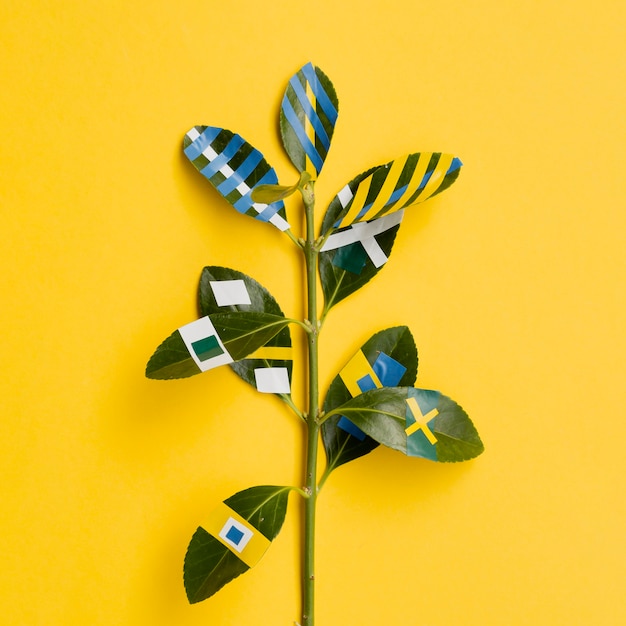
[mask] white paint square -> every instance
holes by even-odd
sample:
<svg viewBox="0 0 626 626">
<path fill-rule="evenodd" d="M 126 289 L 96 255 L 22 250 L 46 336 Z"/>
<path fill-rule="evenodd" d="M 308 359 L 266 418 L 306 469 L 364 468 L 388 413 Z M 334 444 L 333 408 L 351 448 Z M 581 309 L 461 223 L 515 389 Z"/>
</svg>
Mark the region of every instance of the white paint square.
<svg viewBox="0 0 626 626">
<path fill-rule="evenodd" d="M 254 371 L 256 386 L 258 391 L 264 393 L 279 393 L 290 394 L 290 386 L 288 370 L 286 367 L 271 367 L 269 368 L 256 368 Z"/>
<path fill-rule="evenodd" d="M 245 284 L 242 279 L 233 280 L 209 281 L 218 306 L 241 305 L 251 305 L 251 300 Z"/>
</svg>

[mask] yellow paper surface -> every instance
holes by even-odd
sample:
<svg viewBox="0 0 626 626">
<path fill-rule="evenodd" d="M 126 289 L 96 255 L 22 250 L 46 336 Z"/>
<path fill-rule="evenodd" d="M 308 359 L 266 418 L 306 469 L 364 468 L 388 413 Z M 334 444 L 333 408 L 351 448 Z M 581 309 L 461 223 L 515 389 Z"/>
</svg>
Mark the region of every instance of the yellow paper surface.
<svg viewBox="0 0 626 626">
<path fill-rule="evenodd" d="M 470 414 L 486 444 L 485 455 L 469 463 L 442 465 L 380 449 L 333 472 L 319 498 L 316 563 L 317 626 L 404 624 L 412 626 L 613 626 L 626 623 L 623 582 L 626 577 L 626 502 L 624 488 L 626 309 L 625 44 L 626 5 L 622 2 L 450 0 L 446 3 L 320 1 L 307 5 L 279 0 L 261 8 L 258 2 L 4 0 L 0 5 L 0 166 L 2 347 L 0 351 L 1 623 L 10 625 L 169 626 L 300 623 L 300 508 L 292 500 L 283 529 L 261 563 L 204 603 L 189 607 L 182 584 L 182 564 L 188 543 L 204 513 L 229 495 L 256 484 L 301 484 L 302 423 L 276 398 L 257 393 L 225 366 L 183 381 L 146 381 L 144 365 L 161 340 L 197 315 L 196 289 L 202 266 L 223 265 L 248 273 L 268 288 L 289 317 L 303 317 L 297 251 L 277 229 L 240 215 L 226 204 L 181 153 L 183 134 L 198 123 L 236 131 L 263 152 L 284 185 L 296 182 L 297 173 L 280 149 L 276 119 L 287 79 L 309 60 L 323 69 L 338 90 L 339 116 L 330 152 L 315 188 L 320 214 L 336 193 L 358 172 L 418 150 L 457 154 L 464 163 L 458 182 L 438 197 L 407 209 L 391 256 L 377 277 L 329 313 L 320 336 L 321 397 L 342 366 L 376 330 L 406 323 L 412 330 L 420 353 L 418 386 L 448 394 Z M 306 368 L 294 366 L 293 399 L 301 405 Z M 296 235 L 301 235 L 302 210 L 288 199 L 288 216 Z M 294 327 L 294 356 L 299 360 L 303 335 Z"/>
</svg>

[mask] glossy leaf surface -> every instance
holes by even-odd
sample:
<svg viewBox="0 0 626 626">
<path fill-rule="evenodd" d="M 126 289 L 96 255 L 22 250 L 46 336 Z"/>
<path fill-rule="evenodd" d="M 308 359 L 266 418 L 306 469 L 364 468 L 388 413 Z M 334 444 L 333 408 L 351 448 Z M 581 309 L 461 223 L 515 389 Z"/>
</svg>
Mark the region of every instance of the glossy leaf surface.
<svg viewBox="0 0 626 626">
<path fill-rule="evenodd" d="M 206 126 L 196 126 L 186 133 L 183 143 L 184 153 L 194 166 L 237 211 L 261 221 L 269 222 L 281 230 L 289 229 L 283 201 L 279 201 L 269 204 L 254 202 L 250 192 L 259 184 L 277 184 L 278 180 L 275 170 L 269 165 L 261 153 L 239 135 L 222 128 Z"/>
<path fill-rule="evenodd" d="M 314 179 L 320 173 L 329 150 L 338 114 L 338 101 L 334 87 L 326 75 L 318 68 L 309 63 L 299 70 L 290 80 L 282 102 L 280 114 L 280 129 L 283 145 L 290 159 L 299 172 L 307 171 Z"/>
<path fill-rule="evenodd" d="M 243 312 L 219 313 L 208 316 L 224 346 L 233 360 L 241 360 L 264 345 L 290 323 L 284 317 L 260 312 L 249 311 Z M 157 349 L 148 362 L 146 372 L 147 378 L 162 379 L 183 378 L 202 372 L 186 347 L 179 328 L 167 338 Z"/>
<path fill-rule="evenodd" d="M 229 310 L 234 311 L 252 311 L 279 316 L 283 316 L 280 306 L 266 288 L 252 278 L 236 270 L 218 266 L 208 266 L 203 269 L 200 280 L 198 294 L 199 310 L 202 315 L 209 315 Z M 286 368 L 289 383 L 292 375 L 293 361 L 290 357 L 292 343 L 290 329 L 286 326 L 263 345 L 268 348 L 278 348 L 278 350 L 264 350 L 266 357 L 239 360 L 229 366 L 244 380 L 257 389 L 257 376 L 254 372 L 259 369 L 276 368 Z M 223 290 L 218 289 L 223 285 L 232 286 L 239 285 L 241 296 L 237 299 L 235 295 L 229 299 L 223 297 Z M 240 283 L 244 285 L 249 303 L 242 303 L 245 299 Z M 284 352 L 284 358 L 269 358 L 271 354 L 279 355 Z M 222 294 L 221 304 L 218 303 L 218 298 Z"/>
<path fill-rule="evenodd" d="M 410 386 L 415 382 L 418 365 L 418 354 L 411 332 L 405 325 L 383 330 L 375 334 L 361 347 L 360 351 L 374 371 L 378 380 L 372 382 L 384 384 L 389 381 L 395 386 Z M 328 418 L 322 425 L 322 438 L 327 458 L 328 467 L 330 471 L 343 464 L 365 455 L 380 444 L 358 429 L 350 427 L 341 416 L 335 415 Z M 352 395 L 341 374 L 335 377 L 330 386 L 323 405 L 323 411 L 327 413 L 350 400 Z M 393 361 L 405 368 L 404 372 L 396 366 L 393 372 Z M 394 361 L 383 359 L 379 361 L 381 353 Z M 360 374 L 358 373 L 353 377 L 358 378 Z"/>
<path fill-rule="evenodd" d="M 411 387 L 372 389 L 350 400 L 336 410 L 347 417 L 362 430 L 378 442 L 410 456 L 416 456 L 440 462 L 455 462 L 468 460 L 481 454 L 484 447 L 476 430 L 466 413 L 457 403 L 436 391 L 418 389 Z M 411 402 L 419 404 L 417 411 L 410 410 Z M 413 423 L 418 423 L 419 427 L 415 428 Z M 413 432 L 406 434 L 413 427 Z"/>
<path fill-rule="evenodd" d="M 200 526 L 194 534 L 188 547 L 184 563 L 184 583 L 189 603 L 196 603 L 206 599 L 214 594 L 226 584 L 250 568 L 230 549 Z M 288 496 L 290 488 L 277 486 L 258 486 L 239 492 L 223 502 L 248 522 L 265 537 L 271 541 L 278 535 L 285 518 Z"/>
<path fill-rule="evenodd" d="M 367 173 L 358 176 L 359 181 L 356 187 L 350 183 L 343 188 L 331 203 L 323 222 L 322 232 L 326 232 L 331 227 L 342 227 L 358 222 L 367 221 L 424 201 L 448 188 L 458 177 L 462 164 L 458 158 L 450 154 L 425 152 L 406 155 L 388 163 L 374 168 Z"/>
<path fill-rule="evenodd" d="M 403 215 L 402 210 L 393 214 L 369 222 L 359 223 L 337 231 L 330 235 L 319 254 L 319 271 L 325 302 L 324 311 L 326 312 L 336 304 L 365 285 L 381 270 L 390 256 Z"/>
</svg>

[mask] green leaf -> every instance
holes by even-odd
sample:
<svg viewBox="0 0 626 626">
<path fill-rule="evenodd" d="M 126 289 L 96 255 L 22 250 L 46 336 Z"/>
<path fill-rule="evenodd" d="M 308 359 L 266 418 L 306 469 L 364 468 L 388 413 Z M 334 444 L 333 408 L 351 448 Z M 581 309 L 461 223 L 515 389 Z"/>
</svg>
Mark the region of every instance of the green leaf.
<svg viewBox="0 0 626 626">
<path fill-rule="evenodd" d="M 253 311 L 241 312 L 218 313 L 208 316 L 218 336 L 231 359 L 219 361 L 218 365 L 242 359 L 268 343 L 268 341 L 288 325 L 289 321 L 282 316 Z M 202 371 L 192 357 L 183 340 L 180 329 L 177 329 L 159 346 L 148 362 L 146 370 L 146 377 L 156 379 L 170 379 L 191 376 Z M 210 365 L 205 369 L 210 369 L 214 365 Z"/>
<path fill-rule="evenodd" d="M 282 310 L 271 294 L 262 285 L 252 278 L 236 270 L 218 266 L 209 266 L 204 268 L 201 275 L 198 294 L 199 310 L 202 315 L 208 315 L 229 310 L 234 311 L 255 311 L 280 316 L 284 316 Z M 293 364 L 293 360 L 289 355 L 291 351 L 292 341 L 289 327 L 285 327 L 267 342 L 264 347 L 271 348 L 280 348 L 273 353 L 280 355 L 281 351 L 286 355 L 282 358 L 270 358 L 266 355 L 272 351 L 265 350 L 266 357 L 261 354 L 258 358 L 240 360 L 230 365 L 234 372 L 250 385 L 257 388 L 255 370 L 262 368 L 286 368 L 289 384 L 291 383 Z M 243 282 L 250 304 L 218 304 L 214 291 L 222 281 L 232 281 Z"/>
<path fill-rule="evenodd" d="M 326 234 L 332 228 L 344 227 L 357 222 L 368 221 L 401 209 L 424 201 L 448 188 L 458 177 L 462 163 L 458 158 L 450 154 L 425 152 L 409 154 L 383 165 L 375 167 L 359 175 L 344 187 L 332 201 L 323 220 L 322 233 Z"/>
<path fill-rule="evenodd" d="M 324 313 L 325 315 L 334 305 L 359 289 L 372 279 L 386 263 L 393 247 L 403 214 L 399 211 L 392 215 L 361 224 L 357 228 L 349 227 L 331 234 L 322 248 L 319 257 L 319 273 L 325 300 Z"/>
<path fill-rule="evenodd" d="M 298 190 L 298 184 L 290 186 L 276 185 L 259 185 L 253 190 L 251 195 L 254 202 L 269 204 L 285 199 L 294 193 Z"/>
<path fill-rule="evenodd" d="M 381 384 L 389 386 L 408 386 L 414 383 L 417 375 L 418 359 L 417 349 L 410 331 L 407 326 L 399 326 L 380 331 L 372 336 L 360 349 L 377 376 Z M 327 457 L 328 473 L 343 464 L 365 455 L 380 444 L 352 425 L 348 424 L 338 415 L 332 415 L 321 425 L 322 438 Z M 337 375 L 331 383 L 322 410 L 326 413 L 349 401 L 352 396 L 341 376 Z M 378 362 L 382 353 L 406 369 L 403 373 L 400 367 L 393 367 L 393 363 L 383 358 Z"/>
<path fill-rule="evenodd" d="M 280 129 L 283 145 L 290 159 L 299 172 L 308 172 L 314 180 L 321 171 L 330 146 L 338 113 L 338 101 L 334 87 L 326 75 L 319 68 L 307 63 L 290 80 L 282 102 L 280 114 Z"/>
<path fill-rule="evenodd" d="M 260 204 L 252 199 L 251 192 L 257 185 L 278 184 L 276 172 L 267 162 L 261 153 L 239 135 L 220 127 L 196 126 L 186 133 L 183 144 L 184 153 L 194 166 L 212 185 L 238 212 L 264 222 L 270 222 L 282 231 L 289 229 L 284 204 L 281 200 L 268 204 Z"/>
<path fill-rule="evenodd" d="M 336 409 L 333 413 L 344 415 L 371 437 L 382 444 L 411 456 L 416 456 L 439 462 L 454 462 L 468 460 L 481 454 L 484 448 L 476 429 L 463 409 L 452 400 L 436 391 L 418 389 L 411 387 L 374 389 L 352 399 Z M 415 420 L 421 426 L 407 435 Z M 417 420 L 411 406 L 411 402 L 417 403 Z"/>
<path fill-rule="evenodd" d="M 184 561 L 184 583 L 189 603 L 196 603 L 206 599 L 216 593 L 226 584 L 250 568 L 232 551 L 200 526 L 191 539 Z M 271 542 L 280 532 L 285 517 L 288 497 L 290 488 L 279 486 L 258 486 L 239 492 L 223 502 L 248 522 Z"/>
</svg>

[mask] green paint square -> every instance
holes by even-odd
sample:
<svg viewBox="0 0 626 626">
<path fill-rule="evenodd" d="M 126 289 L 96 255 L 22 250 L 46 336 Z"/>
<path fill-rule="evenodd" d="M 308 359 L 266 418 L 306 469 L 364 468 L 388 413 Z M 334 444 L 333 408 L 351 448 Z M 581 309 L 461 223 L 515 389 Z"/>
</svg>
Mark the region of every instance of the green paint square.
<svg viewBox="0 0 626 626">
<path fill-rule="evenodd" d="M 214 334 L 205 338 L 191 343 L 192 348 L 200 361 L 205 361 L 218 356 L 224 353 L 224 350 L 220 347 L 218 339 Z"/>
<path fill-rule="evenodd" d="M 367 255 L 361 243 L 356 241 L 355 243 L 344 246 L 338 249 L 332 260 L 333 265 L 357 275 L 361 273 L 366 263 Z"/>
</svg>

